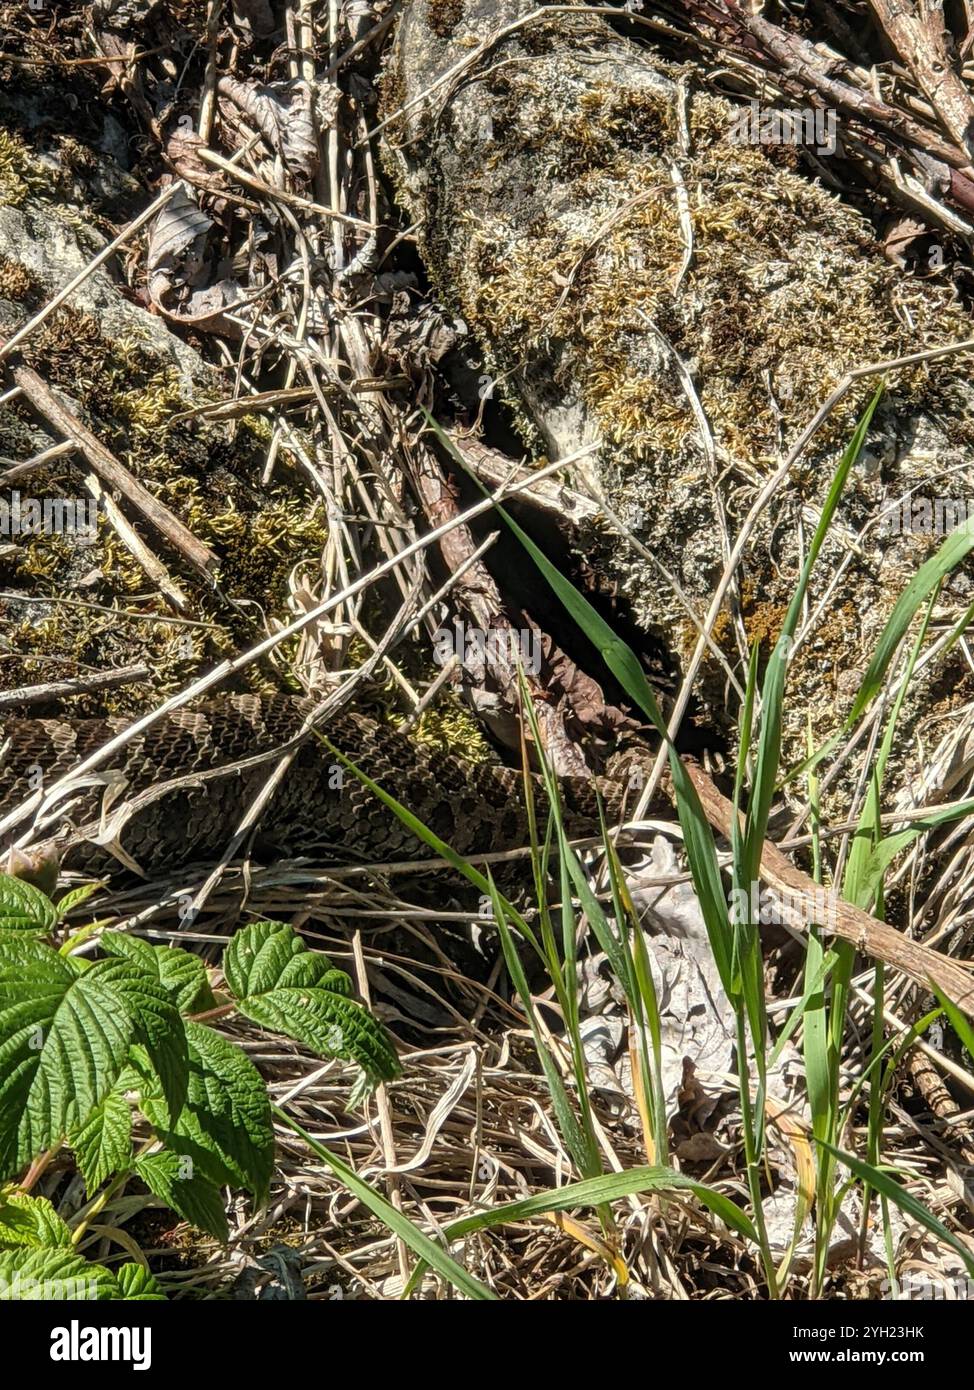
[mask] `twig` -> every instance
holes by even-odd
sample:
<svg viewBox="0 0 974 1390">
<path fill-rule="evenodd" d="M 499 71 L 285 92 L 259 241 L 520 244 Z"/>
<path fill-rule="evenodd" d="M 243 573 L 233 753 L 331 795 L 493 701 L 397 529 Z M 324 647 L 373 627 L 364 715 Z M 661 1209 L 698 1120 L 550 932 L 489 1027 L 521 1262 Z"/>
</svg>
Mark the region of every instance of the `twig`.
<svg viewBox="0 0 974 1390">
<path fill-rule="evenodd" d="M 920 15 L 901 0 L 870 0 L 871 7 L 880 25 L 912 74 L 918 86 L 928 99 L 958 148 L 971 157 L 971 135 L 974 128 L 974 101 L 952 64 L 947 49 L 942 5 Z"/>
<path fill-rule="evenodd" d="M 257 177 L 243 171 L 221 156 L 210 150 L 201 148 L 197 152 L 200 159 L 224 171 L 246 187 L 289 206 L 311 212 L 350 226 L 373 230 L 373 224 L 279 188 L 274 187 Z"/>
<path fill-rule="evenodd" d="M 133 665 L 73 679 L 22 687 L 13 690 L 0 692 L 0 709 L 50 701 L 146 679 L 150 676 L 149 668 L 143 665 Z"/>
<path fill-rule="evenodd" d="M 191 566 L 209 580 L 219 563 L 217 555 L 205 545 L 161 502 L 149 492 L 54 393 L 35 371 L 26 367 L 15 367 L 12 372 L 15 381 L 36 411 L 83 453 L 93 470 L 108 487 L 120 493 L 163 534 Z M 4 351 L 0 339 L 0 357 Z"/>
<path fill-rule="evenodd" d="M 83 481 L 119 538 L 149 578 L 176 609 L 181 612 L 187 608 L 189 601 L 160 560 L 149 548 L 126 519 L 111 497 L 104 491 L 98 478 L 90 473 Z"/>
<path fill-rule="evenodd" d="M 11 465 L 0 477 L 0 486 L 7 486 L 54 459 L 68 453 L 74 452 L 76 447 L 72 441 L 67 440 L 45 449 L 31 458 L 20 462 L 9 461 Z M 9 462 L 5 458 L 2 462 Z"/>
<path fill-rule="evenodd" d="M 859 952 L 883 961 L 904 973 L 926 990 L 935 985 L 969 1016 L 974 1017 L 974 978 L 952 959 L 910 940 L 887 924 L 833 895 L 830 901 L 833 910 L 821 924 L 822 928 L 853 944 Z M 772 844 L 766 841 L 763 846 L 760 871 L 763 881 L 790 899 L 800 898 L 810 903 L 822 900 L 822 887 L 795 866 Z M 685 766 L 710 824 L 726 837 L 731 835 L 733 804 L 721 794 L 703 769 L 686 760 Z M 807 932 L 808 922 L 800 911 L 793 912 L 782 904 L 791 925 Z"/>
</svg>

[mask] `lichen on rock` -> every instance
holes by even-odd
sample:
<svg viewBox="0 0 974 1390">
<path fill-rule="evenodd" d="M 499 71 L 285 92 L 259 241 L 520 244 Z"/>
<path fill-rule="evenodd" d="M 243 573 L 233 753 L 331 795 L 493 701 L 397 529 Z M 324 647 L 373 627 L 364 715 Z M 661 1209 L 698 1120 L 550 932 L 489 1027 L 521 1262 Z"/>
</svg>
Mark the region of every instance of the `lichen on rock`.
<svg viewBox="0 0 974 1390">
<path fill-rule="evenodd" d="M 797 169 L 795 149 L 743 143 L 735 137 L 736 108 L 709 90 L 701 72 L 618 36 L 594 15 L 555 13 L 532 17 L 528 0 L 468 0 L 448 39 L 430 32 L 423 0 L 408 0 L 387 74 L 385 158 L 441 297 L 472 327 L 490 373 L 536 459 L 563 457 L 594 443 L 597 451 L 582 465 L 644 551 L 639 553 L 606 524 L 580 536 L 579 549 L 628 599 L 635 617 L 686 660 L 698 630 L 645 551 L 656 557 L 702 616 L 725 565 L 728 536 L 733 541 L 762 485 L 848 370 L 970 336 L 969 319 L 947 281 L 906 276 L 886 261 L 865 218 Z M 895 372 L 822 554 L 810 601 L 824 606 L 795 654 L 786 740 L 791 757 L 804 749 L 809 715 L 815 741 L 832 733 L 898 595 L 934 542 L 920 537 L 881 538 L 874 523 L 885 503 L 912 488 L 974 495 L 974 398 L 965 359 L 947 359 Z M 762 517 L 744 554 L 737 590 L 740 623 L 723 614 L 716 635 L 734 661 L 738 636 L 773 644 L 838 458 L 877 383 L 866 378 L 841 398 Z M 704 692 L 716 713 L 724 680 L 716 662 L 704 669 Z M 945 601 L 954 608 L 969 601 L 969 578 L 958 572 Z M 954 697 L 970 677 L 958 661 Z M 924 713 L 918 695 L 905 729 Z M 505 25 L 508 36 L 482 46 Z"/>
</svg>

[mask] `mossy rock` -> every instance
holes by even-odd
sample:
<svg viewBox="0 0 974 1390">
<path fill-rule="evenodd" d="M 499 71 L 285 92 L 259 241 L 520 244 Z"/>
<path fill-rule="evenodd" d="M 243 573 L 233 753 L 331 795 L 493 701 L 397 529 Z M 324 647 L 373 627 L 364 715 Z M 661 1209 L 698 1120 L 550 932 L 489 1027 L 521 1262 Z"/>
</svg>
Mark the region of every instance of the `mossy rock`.
<svg viewBox="0 0 974 1390">
<path fill-rule="evenodd" d="M 276 482 L 265 488 L 261 481 L 269 433 L 267 421 L 247 416 L 230 426 L 174 417 L 227 395 L 226 384 L 192 347 L 175 336 L 112 272 L 110 262 L 94 271 L 65 303 L 28 337 L 19 354 L 144 485 L 164 502 L 219 557 L 218 588 L 205 585 L 137 514 L 127 516 L 191 599 L 190 624 L 178 620 L 102 514 L 93 544 L 58 535 L 22 536 L 0 547 L 0 587 L 4 589 L 3 674 L 7 688 L 139 662 L 153 670 L 152 686 L 124 686 L 97 704 L 97 711 L 134 712 L 157 702 L 215 660 L 264 636 L 266 620 L 288 621 L 288 579 L 297 563 L 317 563 L 327 532 L 323 503 L 312 487 L 281 458 Z M 95 257 L 109 238 L 73 174 L 30 148 L 28 132 L 0 129 L 0 335 L 9 336 Z M 58 441 L 20 399 L 0 405 L 0 456 L 21 462 Z M 85 462 L 75 454 L 28 473 L 18 487 L 23 496 L 85 498 Z M 109 181 L 109 156 L 90 150 L 93 167 L 87 171 L 101 187 Z M 267 669 L 248 674 L 257 689 L 276 685 Z"/>
<path fill-rule="evenodd" d="M 740 143 L 732 136 L 738 110 L 708 89 L 702 73 L 619 36 L 594 15 L 554 13 L 520 26 L 482 54 L 480 42 L 531 13 L 531 0 L 464 0 L 462 15 L 444 36 L 427 0 L 407 0 L 385 79 L 385 161 L 409 220 L 420 226 L 421 248 L 438 292 L 475 334 L 489 372 L 538 462 L 596 447 L 572 472 L 587 472 L 643 550 L 642 554 L 606 523 L 578 538 L 587 562 L 626 597 L 637 620 L 686 662 L 698 631 L 646 550 L 676 581 L 701 618 L 725 565 L 725 536 L 734 539 L 763 484 L 849 369 L 970 337 L 970 320 L 946 280 L 911 278 L 888 263 L 866 219 L 798 170 L 796 150 Z M 819 562 L 811 593 L 812 624 L 794 655 L 786 720 L 787 756 L 801 756 L 809 733 L 816 744 L 835 732 L 896 598 L 938 539 L 861 532 L 887 502 L 910 489 L 974 497 L 974 399 L 967 358 L 948 358 L 894 374 Z M 866 379 L 838 403 L 757 525 L 740 569 L 739 617 L 722 614 L 716 635 L 733 665 L 741 666 L 740 637 L 771 652 L 837 461 L 877 383 Z M 919 684 L 904 717 L 904 750 L 933 699 L 943 732 L 956 705 L 974 694 L 960 655 L 937 668 L 936 687 Z M 723 671 L 712 661 L 703 671 L 704 716 L 719 722 L 726 704 Z M 962 613 L 972 594 L 967 569 L 945 588 L 938 616 Z"/>
</svg>

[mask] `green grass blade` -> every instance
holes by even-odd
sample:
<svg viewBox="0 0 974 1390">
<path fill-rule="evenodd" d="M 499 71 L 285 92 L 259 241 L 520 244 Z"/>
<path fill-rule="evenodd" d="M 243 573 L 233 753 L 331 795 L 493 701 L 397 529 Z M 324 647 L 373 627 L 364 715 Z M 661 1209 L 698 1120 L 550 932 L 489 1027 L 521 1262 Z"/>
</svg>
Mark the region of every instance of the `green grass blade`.
<svg viewBox="0 0 974 1390">
<path fill-rule="evenodd" d="M 890 1201 L 908 1216 L 952 1249 L 961 1259 L 971 1274 L 974 1275 L 974 1257 L 969 1248 L 956 1237 L 906 1189 L 883 1168 L 876 1167 L 823 1141 L 819 1141 L 833 1156 L 857 1177 Z"/>
<path fill-rule="evenodd" d="M 936 986 L 932 986 L 937 998 L 957 1035 L 971 1058 L 974 1058 L 974 1029 L 970 1022 L 951 1000 L 946 997 Z"/>
<path fill-rule="evenodd" d="M 620 639 L 576 587 L 553 565 L 535 543 L 498 503 L 494 508 L 525 549 L 556 596 L 596 648 L 627 694 L 648 718 L 667 745 L 672 779 L 688 858 L 715 961 L 725 989 L 730 989 L 730 959 L 727 937 L 727 907 L 717 860 L 714 838 L 694 788 L 679 757 L 671 743 L 658 704 L 634 651 Z M 485 496 L 490 495 L 469 469 L 456 447 L 429 412 L 424 411 L 427 421 L 446 451 Z"/>
<path fill-rule="evenodd" d="M 606 1174 L 462 1218 L 446 1227 L 445 1234 L 451 1242 L 474 1232 L 552 1212 L 581 1207 L 595 1207 L 639 1192 L 690 1192 L 729 1227 L 751 1241 L 756 1241 L 756 1233 L 750 1219 L 732 1200 L 710 1187 L 668 1167 L 645 1166 Z"/>
<path fill-rule="evenodd" d="M 857 720 L 882 688 L 886 672 L 905 633 L 922 604 L 928 600 L 947 575 L 967 556 L 974 545 L 974 517 L 969 519 L 950 533 L 936 553 L 921 566 L 897 602 L 880 638 L 846 722 L 846 730 Z"/>
<path fill-rule="evenodd" d="M 278 1119 L 300 1137 L 353 1194 L 423 1261 L 467 1297 L 480 1301 L 498 1301 L 495 1294 L 466 1270 L 389 1201 L 358 1176 L 356 1172 L 333 1152 L 314 1139 L 300 1124 L 277 1105 L 272 1104 L 271 1109 Z"/>
<path fill-rule="evenodd" d="M 575 1165 L 587 1177 L 594 1177 L 602 1167 L 593 1135 L 583 1130 L 573 1108 L 559 1071 L 551 1054 L 550 1046 L 542 1033 L 526 976 L 509 928 L 505 906 L 490 879 L 488 885 L 490 891 L 506 966 L 519 996 L 531 1030 L 537 1054 L 543 1069 L 560 1131 Z"/>
</svg>

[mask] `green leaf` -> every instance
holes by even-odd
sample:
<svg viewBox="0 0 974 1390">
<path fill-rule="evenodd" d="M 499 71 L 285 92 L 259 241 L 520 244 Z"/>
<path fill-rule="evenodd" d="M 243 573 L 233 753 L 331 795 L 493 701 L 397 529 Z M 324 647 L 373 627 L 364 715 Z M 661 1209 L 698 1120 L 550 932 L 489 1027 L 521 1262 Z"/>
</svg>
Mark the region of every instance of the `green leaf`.
<svg viewBox="0 0 974 1390">
<path fill-rule="evenodd" d="M 823 1140 L 817 1141 L 863 1182 L 889 1200 L 958 1254 L 970 1273 L 974 1276 L 974 1256 L 968 1246 L 951 1233 L 931 1212 L 885 1170 L 869 1164 L 855 1156 L 842 1151 Z"/>
<path fill-rule="evenodd" d="M 264 993 L 278 987 L 319 985 L 326 980 L 329 990 L 349 997 L 353 994 L 352 981 L 346 973 L 335 968 L 324 954 L 310 951 L 297 933 L 287 924 L 271 921 L 258 921 L 238 930 L 228 943 L 223 960 L 223 969 L 228 987 L 239 998 Z"/>
<path fill-rule="evenodd" d="M 132 1016 L 96 966 L 81 975 L 53 952 L 50 958 L 0 966 L 0 1174 L 8 1176 L 64 1135 L 67 1130 L 81 1124 L 106 1095 L 125 1062 L 136 1029 Z"/>
<path fill-rule="evenodd" d="M 974 1058 L 974 1029 L 970 1022 L 951 1000 L 946 997 L 934 984 L 933 989 L 950 1022 L 970 1057 Z"/>
<path fill-rule="evenodd" d="M 139 1264 L 128 1263 L 120 1267 L 116 1276 L 100 1265 L 89 1262 L 75 1251 L 70 1230 L 46 1199 L 17 1192 L 6 1200 L 18 1211 L 28 1231 L 28 1238 L 16 1241 L 6 1241 L 7 1202 L 0 1206 L 0 1240 L 17 1248 L 0 1251 L 0 1300 L 12 1301 L 114 1300 L 157 1300 L 166 1298 L 151 1273 Z"/>
<path fill-rule="evenodd" d="M 109 932 L 102 935 L 99 944 L 107 953 L 128 959 L 154 978 L 169 992 L 182 1015 L 202 1012 L 215 1006 L 204 962 L 200 957 L 175 946 L 154 946 L 142 939 L 123 932 Z"/>
<path fill-rule="evenodd" d="M 598 1156 L 591 1152 L 586 1137 L 574 1111 L 555 1059 L 544 1038 L 524 967 L 516 948 L 503 904 L 494 887 L 493 879 L 488 875 L 492 904 L 506 966 L 520 998 L 534 1038 L 536 1051 L 544 1073 L 560 1131 L 576 1165 L 583 1171 L 590 1169 L 598 1160 Z"/>
<path fill-rule="evenodd" d="M 50 933 L 58 922 L 58 911 L 48 897 L 33 885 L 5 874 L 0 874 L 0 930 L 12 930 Z"/>
<path fill-rule="evenodd" d="M 71 1230 L 58 1214 L 48 1199 L 17 1191 L 10 1191 L 0 1200 L 0 1248 L 73 1248 Z"/>
<path fill-rule="evenodd" d="M 164 991 L 123 960 L 104 960 L 79 973 L 78 965 L 51 952 L 44 958 L 0 963 L 0 1176 L 10 1176 L 43 1150 L 84 1124 L 112 1087 L 128 1057 L 130 1044 L 142 1039 L 159 1069 L 171 1104 L 181 1105 L 186 1076 L 185 1043 L 180 1018 Z"/>
<path fill-rule="evenodd" d="M 110 958 L 95 964 L 93 971 L 103 972 L 102 978 L 108 978 L 135 1022 L 135 1041 L 144 1045 L 160 1080 L 167 1103 L 174 1114 L 181 1108 L 185 1098 L 188 1069 L 187 1041 L 184 1024 L 172 997 L 153 972 L 142 968 L 136 962 Z"/>
<path fill-rule="evenodd" d="M 176 947 L 155 947 L 158 963 L 161 983 L 174 996 L 177 1008 L 184 1015 L 204 1012 L 217 1006 L 211 989 L 205 963 L 200 957 Z"/>
<path fill-rule="evenodd" d="M 131 1105 L 117 1085 L 93 1111 L 84 1124 L 66 1137 L 73 1150 L 89 1196 L 112 1175 L 130 1168 L 132 1157 L 131 1128 Z"/>
<path fill-rule="evenodd" d="M 263 1026 L 296 1039 L 322 1055 L 332 1055 L 358 1064 L 373 1080 L 384 1081 L 398 1075 L 399 1067 L 395 1050 L 384 1028 L 368 1011 L 348 997 L 353 990 L 349 976 L 333 967 L 325 955 L 309 951 L 291 927 L 277 922 L 256 922 L 237 932 L 226 949 L 223 965 L 226 981 L 244 1015 Z"/>
<path fill-rule="evenodd" d="M 95 881 L 83 884 L 78 887 L 67 892 L 57 900 L 56 909 L 59 920 L 63 920 L 69 912 L 81 905 L 106 885 L 103 881 Z"/>
<path fill-rule="evenodd" d="M 222 1197 L 219 1188 L 202 1176 L 193 1172 L 191 1160 L 167 1150 L 143 1156 L 136 1160 L 135 1171 L 149 1189 L 188 1222 L 225 1243 L 229 1233 Z"/>
<path fill-rule="evenodd" d="M 0 930 L 0 967 L 25 961 L 47 961 L 57 959 L 71 959 L 66 957 L 62 958 L 60 953 L 34 935 L 24 932 Z M 77 974 L 89 965 L 88 961 L 79 958 L 72 960 L 70 968 Z"/>
<path fill-rule="evenodd" d="M 166 1301 L 166 1296 L 149 1270 L 140 1264 L 128 1263 L 119 1268 L 117 1275 L 120 1298 L 132 1301 Z"/>
<path fill-rule="evenodd" d="M 106 1268 L 89 1262 L 71 1250 L 59 1248 L 25 1249 L 0 1252 L 0 1301 L 64 1301 L 91 1300 L 106 1301 L 121 1297 L 117 1280 Z"/>
<path fill-rule="evenodd" d="M 448 1225 L 444 1235 L 451 1242 L 479 1230 L 528 1219 L 535 1216 L 582 1207 L 592 1207 L 640 1192 L 689 1192 L 733 1230 L 756 1243 L 758 1238 L 754 1226 L 746 1215 L 733 1201 L 714 1189 L 668 1167 L 660 1166 L 644 1166 L 598 1176 L 465 1217 Z"/>
<path fill-rule="evenodd" d="M 265 1082 L 244 1052 L 212 1029 L 188 1020 L 185 1025 L 189 1051 L 189 1076 L 185 1103 L 174 1124 L 168 1107 L 160 1094 L 143 1090 L 140 1108 L 168 1149 L 191 1160 L 194 1170 L 216 1184 L 248 1188 L 260 1203 L 266 1198 L 273 1166 L 274 1139 Z"/>
<path fill-rule="evenodd" d="M 952 530 L 935 554 L 920 567 L 897 601 L 875 648 L 872 658 L 844 727 L 848 729 L 861 715 L 882 687 L 886 671 L 918 609 L 926 602 L 937 586 L 968 554 L 974 544 L 974 519 L 968 518 L 963 524 Z"/>
</svg>

